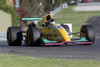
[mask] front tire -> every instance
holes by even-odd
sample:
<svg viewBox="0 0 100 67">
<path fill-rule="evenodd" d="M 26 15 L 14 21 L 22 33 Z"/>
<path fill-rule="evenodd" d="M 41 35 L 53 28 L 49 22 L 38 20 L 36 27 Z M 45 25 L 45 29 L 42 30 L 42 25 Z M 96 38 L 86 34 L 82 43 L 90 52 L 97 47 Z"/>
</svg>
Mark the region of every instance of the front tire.
<svg viewBox="0 0 100 67">
<path fill-rule="evenodd" d="M 11 46 L 20 46 L 22 41 L 22 33 L 19 27 L 9 27 L 7 31 L 7 41 L 10 47 Z"/>
<path fill-rule="evenodd" d="M 94 28 L 90 25 L 83 25 L 80 32 L 80 37 L 85 37 L 87 40 L 92 42 L 93 44 L 95 40 L 95 33 Z"/>
</svg>

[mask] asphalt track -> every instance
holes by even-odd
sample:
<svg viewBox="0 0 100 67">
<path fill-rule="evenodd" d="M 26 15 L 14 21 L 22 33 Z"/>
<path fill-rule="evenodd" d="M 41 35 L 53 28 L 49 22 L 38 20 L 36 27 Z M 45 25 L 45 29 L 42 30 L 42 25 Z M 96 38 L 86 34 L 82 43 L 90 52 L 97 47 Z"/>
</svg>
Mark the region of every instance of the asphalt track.
<svg viewBox="0 0 100 67">
<path fill-rule="evenodd" d="M 75 59 L 80 60 L 100 60 L 100 38 L 96 38 L 96 39 L 93 45 L 89 46 L 79 45 L 74 44 L 70 44 L 65 46 L 49 46 L 35 47 L 29 47 L 22 44 L 22 46 L 7 46 L 9 45 L 5 42 L 0 42 L 0 54 L 4 54 L 17 55 L 25 56 L 34 57 L 39 57 L 52 58 L 67 59 L 73 59 L 77 60 Z"/>
</svg>

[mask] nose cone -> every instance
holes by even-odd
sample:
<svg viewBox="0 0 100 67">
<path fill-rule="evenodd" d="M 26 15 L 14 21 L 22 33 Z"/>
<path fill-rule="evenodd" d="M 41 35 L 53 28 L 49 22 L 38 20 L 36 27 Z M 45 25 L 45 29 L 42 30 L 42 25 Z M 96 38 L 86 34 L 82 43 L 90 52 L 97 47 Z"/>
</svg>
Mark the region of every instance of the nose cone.
<svg viewBox="0 0 100 67">
<path fill-rule="evenodd" d="M 65 41 L 71 41 L 71 40 L 68 34 L 64 28 L 59 28 L 58 30 L 60 34 Z"/>
</svg>

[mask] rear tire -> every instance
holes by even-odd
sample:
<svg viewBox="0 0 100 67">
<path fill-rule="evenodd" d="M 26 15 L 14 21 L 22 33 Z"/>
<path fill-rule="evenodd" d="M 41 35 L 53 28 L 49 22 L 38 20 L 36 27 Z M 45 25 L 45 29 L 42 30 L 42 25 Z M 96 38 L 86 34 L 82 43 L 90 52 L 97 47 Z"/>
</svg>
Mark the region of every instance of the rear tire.
<svg viewBox="0 0 100 67">
<path fill-rule="evenodd" d="M 19 27 L 9 27 L 7 31 L 7 41 L 10 47 L 11 46 L 20 46 L 22 41 L 22 33 Z"/>
<path fill-rule="evenodd" d="M 80 37 L 85 37 L 85 38 L 93 43 L 94 43 L 95 39 L 95 33 L 94 28 L 90 25 L 83 25 L 80 32 Z M 89 45 L 89 44 L 85 44 L 88 45 Z M 90 44 L 90 45 L 91 45 L 92 44 Z"/>
<path fill-rule="evenodd" d="M 39 41 L 40 36 L 40 32 L 37 27 L 29 27 L 27 31 L 27 35 L 26 39 L 27 39 L 28 46 L 40 46 L 41 44 Z"/>
</svg>

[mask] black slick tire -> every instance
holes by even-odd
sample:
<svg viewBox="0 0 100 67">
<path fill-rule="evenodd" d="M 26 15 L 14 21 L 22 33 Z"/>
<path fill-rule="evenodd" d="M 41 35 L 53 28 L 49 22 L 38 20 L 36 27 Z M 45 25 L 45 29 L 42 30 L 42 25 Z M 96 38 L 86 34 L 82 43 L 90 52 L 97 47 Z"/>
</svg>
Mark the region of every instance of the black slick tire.
<svg viewBox="0 0 100 67">
<path fill-rule="evenodd" d="M 83 25 L 81 28 L 80 33 L 80 37 L 86 37 L 87 39 L 88 40 L 92 42 L 93 44 L 95 40 L 95 33 L 94 28 L 90 25 Z M 91 45 L 91 44 L 90 43 L 90 45 Z"/>
<path fill-rule="evenodd" d="M 20 29 L 20 27 L 9 27 L 7 31 L 7 41 L 10 47 L 11 46 L 20 46 L 22 42 L 22 33 Z"/>
<path fill-rule="evenodd" d="M 27 35 L 26 38 L 28 46 L 40 46 L 41 44 L 39 41 L 40 36 L 40 32 L 37 27 L 29 27 L 27 31 Z"/>
</svg>

